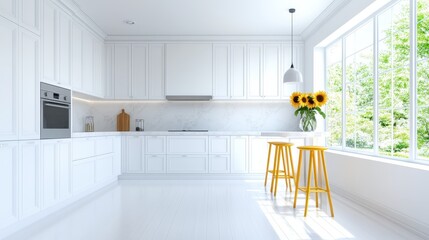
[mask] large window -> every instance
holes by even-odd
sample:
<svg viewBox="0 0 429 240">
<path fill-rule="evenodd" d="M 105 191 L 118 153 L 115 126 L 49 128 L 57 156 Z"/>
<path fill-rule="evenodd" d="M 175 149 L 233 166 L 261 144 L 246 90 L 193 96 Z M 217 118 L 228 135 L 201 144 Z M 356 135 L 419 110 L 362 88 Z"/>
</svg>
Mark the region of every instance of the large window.
<svg viewBox="0 0 429 240">
<path fill-rule="evenodd" d="M 371 18 L 363 22 L 342 37 L 336 40 L 325 49 L 326 61 L 326 86 L 331 100 L 327 106 L 327 129 L 331 134 L 327 144 L 333 147 L 395 158 L 429 160 L 429 28 L 429 0 L 402 0 L 379 11 Z M 410 29 L 416 29 L 415 35 L 410 34 Z M 416 74 L 412 74 L 413 66 L 416 66 Z M 416 6 L 415 11 L 410 6 Z M 417 97 L 412 96 L 414 91 Z"/>
</svg>

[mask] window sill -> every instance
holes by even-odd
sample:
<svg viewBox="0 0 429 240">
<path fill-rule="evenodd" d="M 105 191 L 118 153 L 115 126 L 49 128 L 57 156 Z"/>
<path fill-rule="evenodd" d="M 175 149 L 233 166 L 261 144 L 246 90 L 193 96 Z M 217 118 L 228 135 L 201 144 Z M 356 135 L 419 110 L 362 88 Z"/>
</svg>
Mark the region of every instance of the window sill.
<svg viewBox="0 0 429 240">
<path fill-rule="evenodd" d="M 376 156 L 372 156 L 363 154 L 348 152 L 343 151 L 339 150 L 331 150 L 331 149 L 326 151 L 327 153 L 331 153 L 340 155 L 345 156 L 359 158 L 367 160 L 372 161 L 388 164 L 411 168 L 420 170 L 429 171 L 429 165 L 425 165 L 424 163 L 412 162 L 408 162 L 405 160 L 397 160 L 386 158 Z"/>
</svg>

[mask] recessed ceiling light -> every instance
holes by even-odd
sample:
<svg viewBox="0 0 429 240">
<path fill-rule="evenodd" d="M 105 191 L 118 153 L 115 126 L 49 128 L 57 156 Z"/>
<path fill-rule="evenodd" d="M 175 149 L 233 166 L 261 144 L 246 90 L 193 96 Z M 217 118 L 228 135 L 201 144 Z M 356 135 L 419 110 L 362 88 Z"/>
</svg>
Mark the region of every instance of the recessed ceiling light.
<svg viewBox="0 0 429 240">
<path fill-rule="evenodd" d="M 133 25 L 136 23 L 134 21 L 130 20 L 125 20 L 124 22 L 129 25 Z"/>
</svg>

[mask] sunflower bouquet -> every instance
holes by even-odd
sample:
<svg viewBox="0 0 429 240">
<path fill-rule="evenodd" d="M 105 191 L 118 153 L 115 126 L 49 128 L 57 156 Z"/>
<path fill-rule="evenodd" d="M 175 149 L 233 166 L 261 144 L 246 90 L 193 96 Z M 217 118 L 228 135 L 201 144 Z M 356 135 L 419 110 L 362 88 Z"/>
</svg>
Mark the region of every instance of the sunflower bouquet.
<svg viewBox="0 0 429 240">
<path fill-rule="evenodd" d="M 290 97 L 290 102 L 293 107 L 296 108 L 295 115 L 297 117 L 299 113 L 301 118 L 300 123 L 300 128 L 304 131 L 312 131 L 316 129 L 316 114 L 319 113 L 325 119 L 326 115 L 321 109 L 322 106 L 325 105 L 328 100 L 328 97 L 325 91 L 318 91 L 314 93 L 309 93 L 293 92 Z"/>
</svg>

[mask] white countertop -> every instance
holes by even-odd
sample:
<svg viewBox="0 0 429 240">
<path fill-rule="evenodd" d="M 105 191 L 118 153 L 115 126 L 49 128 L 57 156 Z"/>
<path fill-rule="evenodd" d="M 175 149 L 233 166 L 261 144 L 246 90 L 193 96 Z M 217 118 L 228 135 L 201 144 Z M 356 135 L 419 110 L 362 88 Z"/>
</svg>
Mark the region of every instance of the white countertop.
<svg viewBox="0 0 429 240">
<path fill-rule="evenodd" d="M 324 137 L 330 135 L 326 132 L 313 132 L 291 131 L 219 131 L 197 132 L 179 132 L 157 131 L 146 131 L 138 132 L 134 131 L 124 132 L 113 131 L 111 132 L 76 132 L 72 133 L 72 138 L 87 137 L 113 136 L 171 136 L 256 136 L 279 137 L 286 137 L 284 138 L 293 137 L 301 138 L 312 137 Z"/>
</svg>

